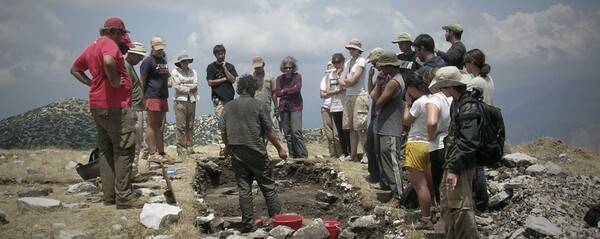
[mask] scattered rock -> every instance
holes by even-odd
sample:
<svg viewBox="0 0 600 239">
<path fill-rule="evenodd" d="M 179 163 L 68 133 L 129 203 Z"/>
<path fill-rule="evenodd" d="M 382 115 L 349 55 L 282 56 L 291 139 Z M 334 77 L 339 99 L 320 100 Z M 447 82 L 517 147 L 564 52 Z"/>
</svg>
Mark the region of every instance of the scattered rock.
<svg viewBox="0 0 600 239">
<path fill-rule="evenodd" d="M 548 161 L 544 166 L 547 168 L 546 173 L 552 175 L 556 175 L 562 172 L 562 168 L 556 164 L 550 161 Z"/>
<path fill-rule="evenodd" d="M 502 161 L 503 165 L 504 165 L 510 168 L 513 168 L 517 166 L 526 166 L 537 163 L 537 159 L 526 154 L 520 153 L 511 153 L 513 154 L 508 154 L 503 156 Z"/>
<path fill-rule="evenodd" d="M 66 229 L 62 229 L 61 231 L 60 229 L 59 236 L 57 236 L 61 239 L 83 239 L 85 238 L 85 234 L 83 232 L 74 230 Z"/>
<path fill-rule="evenodd" d="M 369 215 L 367 216 L 362 216 L 350 223 L 350 227 L 353 232 L 356 232 L 361 230 L 362 229 L 374 229 L 378 227 L 380 223 L 376 220 L 375 215 Z"/>
<path fill-rule="evenodd" d="M 477 225 L 487 226 L 488 225 L 492 224 L 494 222 L 493 218 L 489 218 L 485 217 L 475 216 L 475 218 Z"/>
<path fill-rule="evenodd" d="M 339 198 L 339 197 L 329 192 L 327 192 L 323 190 L 319 190 L 316 195 L 316 199 L 322 202 L 329 203 L 327 204 L 332 204 L 336 202 Z"/>
<path fill-rule="evenodd" d="M 145 204 L 140 215 L 140 221 L 145 227 L 153 229 L 159 229 L 161 225 L 168 224 L 178 221 L 180 217 L 182 211 L 180 207 L 164 204 Z"/>
<path fill-rule="evenodd" d="M 111 226 L 111 230 L 116 233 L 117 233 L 123 230 L 123 226 L 119 224 L 112 224 Z"/>
<path fill-rule="evenodd" d="M 100 190 L 94 183 L 86 181 L 75 184 L 71 185 L 70 184 L 67 191 L 70 193 L 93 192 L 99 192 Z"/>
<path fill-rule="evenodd" d="M 489 198 L 489 207 L 494 207 L 496 206 L 511 196 L 510 195 L 505 189 L 505 191 L 501 191 L 501 192 Z"/>
<path fill-rule="evenodd" d="M 214 213 L 210 213 L 209 215 L 204 217 L 200 216 L 196 217 L 196 221 L 197 225 L 199 225 L 210 222 L 215 219 Z"/>
<path fill-rule="evenodd" d="M 329 237 L 329 232 L 322 223 L 320 226 L 319 224 L 313 224 L 299 228 L 291 237 L 293 239 L 328 239 Z"/>
<path fill-rule="evenodd" d="M 157 204 L 166 203 L 166 198 L 162 195 L 158 196 L 156 196 L 149 198 L 148 203 L 153 204 Z"/>
<path fill-rule="evenodd" d="M 562 230 L 553 223 L 544 217 L 538 217 L 530 215 L 526 219 L 526 225 L 527 229 L 529 229 L 546 236 L 558 237 L 562 234 Z"/>
<path fill-rule="evenodd" d="M 275 238 L 278 239 L 285 239 L 290 237 L 294 232 L 295 231 L 291 228 L 287 226 L 283 225 L 279 225 L 279 226 L 274 227 L 269 233 L 270 236 Z"/>
<path fill-rule="evenodd" d="M 39 189 L 31 188 L 27 188 L 19 191 L 17 194 L 20 197 L 39 197 L 48 196 L 51 191 L 52 193 L 52 189 Z"/>
<path fill-rule="evenodd" d="M 175 237 L 172 235 L 159 235 L 152 237 L 152 239 L 172 239 Z"/>
<path fill-rule="evenodd" d="M 526 172 L 530 174 L 540 174 L 546 171 L 546 167 L 545 167 L 542 165 L 538 164 L 534 164 L 526 168 Z"/>
<path fill-rule="evenodd" d="M 139 188 L 134 191 L 139 194 L 147 197 L 153 197 L 157 195 L 154 191 L 148 188 Z"/>
<path fill-rule="evenodd" d="M 246 235 L 245 234 L 246 238 L 251 238 L 258 239 L 265 238 L 269 237 L 269 233 L 262 229 L 259 229 L 255 231 Z"/>
<path fill-rule="evenodd" d="M 61 206 L 62 202 L 58 200 L 46 198 L 34 197 L 23 197 L 18 199 L 17 200 L 17 207 L 20 209 L 46 209 L 57 208 Z"/>
<path fill-rule="evenodd" d="M 64 223 L 53 223 L 52 226 L 53 228 L 58 229 L 64 229 L 66 228 L 66 224 Z"/>
</svg>

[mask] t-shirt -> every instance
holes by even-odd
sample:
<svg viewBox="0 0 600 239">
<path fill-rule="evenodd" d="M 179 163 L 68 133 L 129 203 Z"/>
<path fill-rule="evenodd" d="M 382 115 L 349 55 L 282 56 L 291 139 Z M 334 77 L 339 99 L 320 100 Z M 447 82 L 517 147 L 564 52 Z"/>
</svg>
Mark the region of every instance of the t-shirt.
<svg viewBox="0 0 600 239">
<path fill-rule="evenodd" d="M 350 65 L 351 59 L 345 62 L 344 67 L 344 69 L 348 69 L 346 80 L 354 76 L 355 72 L 357 71 L 358 67 L 362 67 L 363 69 L 362 73 L 359 77 L 356 84 L 346 89 L 346 95 L 358 95 L 362 93 L 366 93 L 367 92 L 366 88 L 365 75 L 366 69 L 365 71 L 366 62 L 365 58 L 361 57 L 358 57 L 355 62 L 351 67 Z"/>
<path fill-rule="evenodd" d="M 411 54 L 398 54 L 397 57 L 401 64 L 400 65 L 400 73 L 404 75 L 405 72 L 409 70 L 413 70 L 413 71 L 417 70 L 420 66 L 415 62 L 416 56 L 416 52 L 413 51 Z"/>
<path fill-rule="evenodd" d="M 229 101 L 233 99 L 235 95 L 235 92 L 232 83 L 228 81 L 226 81 L 219 85 L 211 87 L 211 97 L 220 99 L 222 101 Z M 222 65 L 216 62 L 213 62 L 207 66 L 207 80 L 214 80 L 219 79 L 225 77 L 224 69 L 223 69 Z M 227 62 L 226 66 L 229 71 L 234 77 L 238 77 L 238 74 L 235 69 L 234 65 Z"/>
<path fill-rule="evenodd" d="M 331 96 L 331 103 L 330 112 L 342 112 L 343 110 L 343 103 L 345 99 L 345 92 L 340 92 L 342 93 L 336 94 Z M 336 72 L 334 71 L 329 74 L 329 78 L 330 90 L 336 90 L 336 91 L 340 89 L 340 86 L 338 80 L 338 76 Z"/>
<path fill-rule="evenodd" d="M 320 84 L 320 91 L 326 91 L 327 83 L 327 76 L 324 76 Z M 323 101 L 322 107 L 328 109 L 330 109 L 331 105 L 331 97 L 327 97 L 329 98 L 325 98 Z"/>
<path fill-rule="evenodd" d="M 118 45 L 113 40 L 106 37 L 100 37 L 85 50 L 75 61 L 72 65 L 83 71 L 89 70 L 92 76 L 92 84 L 89 91 L 90 109 L 117 109 L 131 107 L 132 101 L 132 83 L 129 75 L 125 67 L 125 61 L 123 56 L 119 49 Z M 118 88 L 113 88 L 110 83 L 104 69 L 104 64 L 103 57 L 107 55 L 112 56 L 115 60 L 117 69 L 117 73 L 119 77 L 124 79 L 124 84 Z"/>
<path fill-rule="evenodd" d="M 412 103 L 409 113 L 416 119 L 411 126 L 408 136 L 408 142 L 429 142 L 428 138 L 427 123 L 427 118 L 428 114 L 426 104 L 431 96 L 432 95 L 423 95 Z"/>
<path fill-rule="evenodd" d="M 244 145 L 266 156 L 266 147 L 264 139 L 265 132 L 272 128 L 272 122 L 269 113 L 263 103 L 246 94 L 242 94 L 240 97 L 230 102 L 225 105 L 219 123 L 219 128 L 226 132 L 228 143 L 230 145 Z"/>
<path fill-rule="evenodd" d="M 438 56 L 435 56 L 429 59 L 424 62 L 423 61 L 423 66 L 418 69 L 417 72 L 419 75 L 424 76 L 429 73 L 429 71 L 433 68 L 440 68 L 445 66 L 446 64 L 442 58 Z"/>
<path fill-rule="evenodd" d="M 151 55 L 144 59 L 140 66 L 140 73 L 142 76 L 146 75 L 146 81 L 144 91 L 144 98 L 162 99 L 166 99 L 169 97 L 168 86 L 168 78 L 170 77 L 170 73 L 168 67 L 167 62 L 165 58 Z"/>
<path fill-rule="evenodd" d="M 269 74 L 265 72 L 263 75 L 258 75 L 254 73 L 253 75 L 258 79 L 259 85 L 258 89 L 255 93 L 255 94 L 254 98 L 264 103 L 269 111 L 270 112 L 273 99 L 272 97 L 274 92 L 275 86 L 275 79 Z"/>
<path fill-rule="evenodd" d="M 495 89 L 494 83 L 491 77 L 488 74 L 488 76 L 484 78 L 480 76 L 475 77 L 471 79 L 470 85 L 472 89 L 472 87 L 476 87 L 482 90 L 483 90 L 483 100 L 486 104 L 491 105 L 493 105 L 494 101 L 494 97 Z"/>
<path fill-rule="evenodd" d="M 138 76 L 134 68 L 129 62 L 125 61 L 125 65 L 128 72 L 131 78 L 133 88 L 132 93 L 132 98 L 133 108 L 137 111 L 141 111 L 145 110 L 144 96 L 140 81 Z"/>
<path fill-rule="evenodd" d="M 446 97 L 441 91 L 432 95 L 429 99 L 426 104 L 432 104 L 436 106 L 440 109 L 438 120 L 436 134 L 435 132 L 436 138 L 430 142 L 429 147 L 429 152 L 444 148 L 444 144 L 443 142 L 444 138 L 448 135 L 448 128 L 451 120 L 450 113 L 450 107 L 452 103 L 452 97 Z"/>
</svg>

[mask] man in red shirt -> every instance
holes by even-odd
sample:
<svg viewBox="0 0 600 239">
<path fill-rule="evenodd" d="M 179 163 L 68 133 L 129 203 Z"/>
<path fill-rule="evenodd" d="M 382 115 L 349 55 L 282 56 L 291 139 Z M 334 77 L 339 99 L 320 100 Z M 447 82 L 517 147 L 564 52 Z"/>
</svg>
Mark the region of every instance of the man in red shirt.
<svg viewBox="0 0 600 239">
<path fill-rule="evenodd" d="M 131 109 L 132 83 L 125 67 L 125 61 L 117 43 L 129 32 L 120 18 L 110 18 L 105 21 L 104 26 L 100 28 L 100 37 L 85 50 L 75 61 L 69 72 L 78 80 L 84 84 L 90 86 L 89 96 L 90 102 L 90 108 L 96 124 L 98 145 L 100 150 L 99 163 L 103 194 L 103 201 L 105 205 L 116 205 L 117 209 L 138 208 L 143 206 L 147 201 L 133 193 L 131 182 L 132 164 L 134 158 L 136 113 Z M 84 71 L 90 70 L 92 77 L 91 80 Z"/>
</svg>

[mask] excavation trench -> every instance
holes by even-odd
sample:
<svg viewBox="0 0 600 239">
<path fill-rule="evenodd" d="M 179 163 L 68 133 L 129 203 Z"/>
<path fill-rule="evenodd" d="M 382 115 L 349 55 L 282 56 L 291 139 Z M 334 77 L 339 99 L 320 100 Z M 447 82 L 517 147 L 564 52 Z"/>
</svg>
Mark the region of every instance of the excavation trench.
<svg viewBox="0 0 600 239">
<path fill-rule="evenodd" d="M 307 220 L 318 218 L 325 220 L 333 220 L 343 222 L 347 222 L 350 217 L 364 214 L 368 209 L 361 207 L 358 193 L 344 187 L 343 177 L 339 177 L 338 170 L 332 165 L 323 161 L 307 160 L 290 160 L 286 161 L 272 161 L 279 199 L 284 213 L 294 213 L 302 215 Z M 204 201 L 198 209 L 199 216 L 205 215 L 214 212 L 216 218 L 240 217 L 240 212 L 235 177 L 229 160 L 204 158 L 197 161 L 195 178 L 193 188 Z M 265 201 L 255 182 L 253 186 L 254 206 L 254 212 L 255 218 L 268 217 Z"/>
</svg>

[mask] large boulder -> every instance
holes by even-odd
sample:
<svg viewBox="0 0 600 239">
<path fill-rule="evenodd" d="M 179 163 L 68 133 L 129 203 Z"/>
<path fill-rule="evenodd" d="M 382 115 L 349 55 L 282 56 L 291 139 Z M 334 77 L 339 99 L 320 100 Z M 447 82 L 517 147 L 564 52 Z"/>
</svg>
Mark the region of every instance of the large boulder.
<svg viewBox="0 0 600 239">
<path fill-rule="evenodd" d="M 178 221 L 181 215 L 182 209 L 176 206 L 172 206 L 167 204 L 145 204 L 140 215 L 140 222 L 148 228 L 155 229 L 159 229 L 163 225 L 172 223 Z"/>
</svg>

